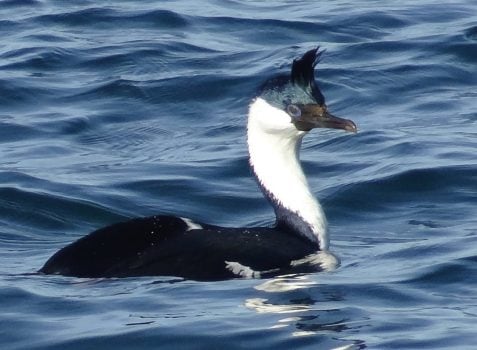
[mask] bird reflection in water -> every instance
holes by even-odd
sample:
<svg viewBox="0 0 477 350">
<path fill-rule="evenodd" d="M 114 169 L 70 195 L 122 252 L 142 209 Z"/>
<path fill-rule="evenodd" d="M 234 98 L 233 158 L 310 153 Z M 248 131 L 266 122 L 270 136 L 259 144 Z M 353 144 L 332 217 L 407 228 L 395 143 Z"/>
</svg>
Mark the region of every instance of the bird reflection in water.
<svg viewBox="0 0 477 350">
<path fill-rule="evenodd" d="M 344 294 L 341 288 L 330 287 L 330 285 L 320 285 L 316 274 L 289 274 L 267 280 L 255 286 L 255 290 L 266 293 L 265 297 L 249 298 L 244 302 L 246 307 L 261 314 L 273 314 L 283 316 L 277 319 L 270 329 L 284 329 L 288 327 L 294 327 L 291 333 L 292 337 L 316 336 L 322 336 L 327 349 L 344 350 L 363 349 L 367 347 L 364 341 L 356 339 L 340 339 L 339 334 L 346 330 L 360 328 L 362 321 L 353 321 L 348 310 L 339 307 L 338 303 L 344 300 Z"/>
</svg>

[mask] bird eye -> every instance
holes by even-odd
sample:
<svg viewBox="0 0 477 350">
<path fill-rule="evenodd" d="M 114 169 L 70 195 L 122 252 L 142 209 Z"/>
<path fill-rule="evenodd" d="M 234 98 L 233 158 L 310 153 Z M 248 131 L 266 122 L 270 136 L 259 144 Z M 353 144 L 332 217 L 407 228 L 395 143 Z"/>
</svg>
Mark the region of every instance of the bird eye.
<svg viewBox="0 0 477 350">
<path fill-rule="evenodd" d="M 287 114 L 288 113 L 291 117 L 296 118 L 297 118 L 301 116 L 301 111 L 299 107 L 295 105 L 291 104 L 286 107 Z"/>
</svg>

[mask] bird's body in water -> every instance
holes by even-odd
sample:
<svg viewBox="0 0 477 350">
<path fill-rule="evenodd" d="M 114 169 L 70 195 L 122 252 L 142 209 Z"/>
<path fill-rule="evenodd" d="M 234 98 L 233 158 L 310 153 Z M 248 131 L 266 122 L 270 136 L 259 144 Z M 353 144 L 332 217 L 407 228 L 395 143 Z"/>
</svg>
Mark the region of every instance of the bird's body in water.
<svg viewBox="0 0 477 350">
<path fill-rule="evenodd" d="M 291 73 L 271 79 L 263 84 L 258 95 L 251 103 L 248 116 L 247 137 L 251 169 L 264 195 L 274 207 L 277 222 L 271 227 L 231 228 L 198 223 L 186 218 L 163 215 L 134 219 L 99 229 L 63 248 L 53 255 L 40 270 L 40 273 L 84 277 L 174 276 L 197 280 L 218 280 L 239 277 L 264 277 L 283 273 L 316 271 L 325 268 L 327 264 L 336 264 L 336 258 L 328 252 L 329 241 L 325 215 L 320 205 L 311 192 L 299 161 L 299 151 L 303 136 L 314 128 L 332 128 L 356 132 L 356 126 L 352 121 L 335 117 L 328 112 L 324 97 L 315 81 L 314 69 L 321 55 L 317 48 L 307 52 L 299 59 L 293 61 Z"/>
</svg>

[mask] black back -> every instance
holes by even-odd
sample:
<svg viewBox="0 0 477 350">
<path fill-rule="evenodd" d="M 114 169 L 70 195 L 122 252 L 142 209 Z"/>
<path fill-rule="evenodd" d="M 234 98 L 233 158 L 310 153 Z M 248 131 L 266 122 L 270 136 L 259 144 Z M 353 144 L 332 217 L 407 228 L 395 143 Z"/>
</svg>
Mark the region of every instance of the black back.
<svg viewBox="0 0 477 350">
<path fill-rule="evenodd" d="M 95 231 L 60 250 L 49 259 L 41 269 L 41 273 L 83 277 L 119 277 L 142 276 L 175 276 L 197 280 L 218 280 L 239 277 L 226 268 L 226 262 L 237 262 L 256 271 L 269 271 L 269 273 L 286 273 L 290 271 L 290 262 L 303 257 L 316 251 L 316 246 L 292 233 L 272 228 L 223 228 L 204 224 L 202 229 L 189 230 L 188 225 L 180 218 L 169 216 L 152 216 L 115 224 Z"/>
</svg>

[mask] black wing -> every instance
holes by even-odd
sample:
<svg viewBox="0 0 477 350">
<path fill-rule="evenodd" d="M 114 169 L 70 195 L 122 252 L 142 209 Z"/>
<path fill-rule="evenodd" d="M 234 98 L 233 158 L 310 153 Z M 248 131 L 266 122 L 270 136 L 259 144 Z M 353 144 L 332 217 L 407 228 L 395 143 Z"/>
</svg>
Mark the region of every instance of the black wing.
<svg viewBox="0 0 477 350">
<path fill-rule="evenodd" d="M 159 245 L 163 242 L 187 231 L 188 227 L 185 221 L 180 218 L 169 216 L 154 216 L 150 217 L 133 219 L 125 222 L 118 223 L 99 229 L 63 248 L 53 255 L 39 271 L 43 273 L 82 277 L 112 277 L 120 271 L 126 271 L 134 268 L 144 252 Z"/>
<path fill-rule="evenodd" d="M 192 227 L 184 219 L 168 216 L 153 216 L 116 224 L 97 230 L 60 250 L 47 261 L 40 271 L 46 274 L 57 274 L 82 277 L 174 276 L 197 280 L 220 280 L 244 276 L 237 273 L 231 266 L 242 266 L 253 271 L 262 272 L 288 271 L 291 261 L 301 258 L 316 251 L 316 247 L 309 242 L 291 233 L 271 228 L 225 228 L 201 224 L 197 227 Z"/>
</svg>

